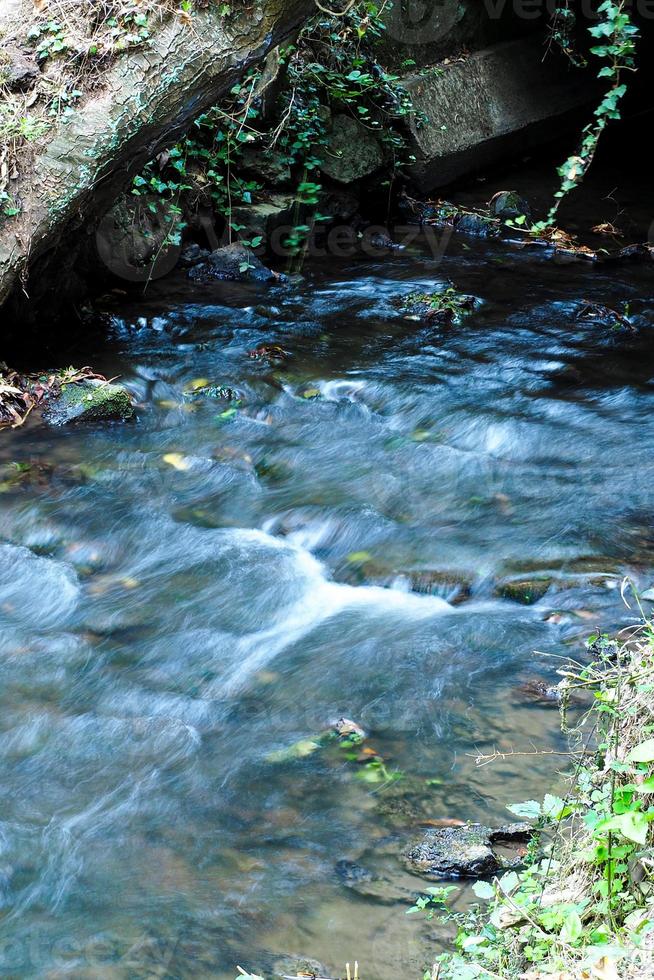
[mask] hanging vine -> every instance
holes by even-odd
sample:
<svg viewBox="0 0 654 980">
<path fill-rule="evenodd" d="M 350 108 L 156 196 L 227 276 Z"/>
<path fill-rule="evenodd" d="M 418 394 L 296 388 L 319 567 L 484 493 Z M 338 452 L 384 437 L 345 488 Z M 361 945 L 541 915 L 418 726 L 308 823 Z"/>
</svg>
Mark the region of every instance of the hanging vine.
<svg viewBox="0 0 654 980">
<path fill-rule="evenodd" d="M 554 225 L 562 200 L 583 180 L 594 159 L 601 136 L 610 122 L 621 118 L 620 105 L 627 91 L 626 74 L 636 71 L 636 48 L 639 32 L 628 11 L 629 0 L 605 0 L 598 9 L 599 22 L 589 28 L 590 35 L 599 42 L 590 48 L 590 53 L 604 61 L 597 77 L 610 80 L 610 87 L 595 111 L 595 119 L 584 129 L 581 143 L 576 154 L 571 155 L 557 170 L 562 181 L 546 221 L 534 226 L 537 232 Z M 572 38 L 575 21 L 568 1 L 557 10 L 552 27 L 552 39 L 561 46 L 563 51 L 578 64 L 581 58 L 575 51 Z"/>
</svg>

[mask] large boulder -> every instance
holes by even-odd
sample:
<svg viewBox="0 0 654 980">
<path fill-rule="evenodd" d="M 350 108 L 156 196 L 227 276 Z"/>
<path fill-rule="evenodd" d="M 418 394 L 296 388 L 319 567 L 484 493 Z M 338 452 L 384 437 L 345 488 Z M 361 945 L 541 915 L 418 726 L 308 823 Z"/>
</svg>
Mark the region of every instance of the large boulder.
<svg viewBox="0 0 654 980">
<path fill-rule="evenodd" d="M 236 226 L 238 236 L 243 240 L 251 240 L 256 237 L 262 237 L 267 242 L 277 229 L 284 228 L 289 231 L 294 223 L 295 195 L 288 193 L 271 193 L 267 199 L 254 204 L 240 204 L 233 207 L 231 215 L 232 226 Z"/>
<path fill-rule="evenodd" d="M 96 236 L 96 249 L 101 262 L 112 274 L 125 281 L 146 283 L 151 280 L 159 278 L 175 268 L 181 251 L 178 226 L 181 219 L 177 213 L 171 210 L 169 203 L 156 195 L 134 196 L 122 194 L 99 224 Z"/>
<path fill-rule="evenodd" d="M 496 849 L 497 845 L 509 845 L 529 840 L 533 830 L 529 824 L 515 824 L 493 830 L 481 824 L 467 824 L 463 826 L 428 830 L 422 837 L 410 844 L 404 855 L 404 865 L 408 870 L 430 878 L 481 877 L 495 873 L 507 866 L 507 861 Z"/>
<path fill-rule="evenodd" d="M 278 281 L 280 277 L 264 266 L 258 257 L 247 247 L 239 242 L 219 248 L 210 253 L 207 258 L 191 268 L 188 274 L 191 279 L 201 282 L 205 282 L 213 280 L 224 281 L 242 281 L 251 280 L 263 282 L 271 282 Z"/>
<path fill-rule="evenodd" d="M 384 164 L 384 153 L 380 142 L 370 130 L 353 117 L 343 114 L 338 114 L 333 119 L 323 162 L 321 168 L 324 174 L 341 184 L 349 184 L 372 174 Z"/>
<path fill-rule="evenodd" d="M 409 151 L 417 158 L 410 175 L 421 191 L 427 192 L 488 166 L 511 153 L 522 153 L 529 148 L 561 135 L 565 128 L 579 122 L 581 111 L 597 96 L 598 86 L 592 75 L 576 71 L 562 55 L 551 53 L 547 56 L 542 37 L 538 36 L 496 45 L 449 64 L 436 67 L 406 78 L 403 83 L 417 112 L 409 124 Z"/>
</svg>

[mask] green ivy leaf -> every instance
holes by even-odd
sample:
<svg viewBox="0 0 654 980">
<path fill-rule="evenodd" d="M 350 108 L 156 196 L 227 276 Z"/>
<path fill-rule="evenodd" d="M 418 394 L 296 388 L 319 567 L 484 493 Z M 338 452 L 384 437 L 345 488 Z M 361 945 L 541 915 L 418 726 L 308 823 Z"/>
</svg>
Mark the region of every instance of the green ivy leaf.
<svg viewBox="0 0 654 980">
<path fill-rule="evenodd" d="M 541 804 L 533 800 L 532 800 L 521 803 L 508 805 L 506 808 L 515 815 L 529 819 L 535 819 L 541 816 Z"/>
<path fill-rule="evenodd" d="M 583 932 L 583 926 L 578 912 L 574 909 L 567 914 L 560 932 L 560 937 L 563 941 L 574 945 L 581 937 Z"/>
<path fill-rule="evenodd" d="M 649 762 L 654 761 L 654 738 L 644 741 L 631 750 L 627 756 L 627 761 L 639 763 L 640 762 Z"/>
<path fill-rule="evenodd" d="M 472 885 L 472 890 L 476 896 L 487 901 L 495 897 L 495 890 L 490 883 L 483 881 L 477 881 Z"/>
</svg>

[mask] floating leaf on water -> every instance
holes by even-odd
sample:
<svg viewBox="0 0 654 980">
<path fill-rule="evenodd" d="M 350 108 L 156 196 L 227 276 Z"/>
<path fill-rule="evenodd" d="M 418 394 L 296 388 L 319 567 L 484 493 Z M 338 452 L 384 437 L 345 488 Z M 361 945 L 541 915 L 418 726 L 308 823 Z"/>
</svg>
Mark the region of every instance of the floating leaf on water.
<svg viewBox="0 0 654 980">
<path fill-rule="evenodd" d="M 314 739 L 301 739 L 288 748 L 274 751 L 266 756 L 266 762 L 279 763 L 308 757 L 322 747 L 320 742 Z"/>
<path fill-rule="evenodd" d="M 351 552 L 347 557 L 347 561 L 350 563 L 362 563 L 367 562 L 372 560 L 372 556 L 369 552 L 365 551 Z"/>
<path fill-rule="evenodd" d="M 184 388 L 184 391 L 189 392 L 199 391 L 200 390 L 207 387 L 211 384 L 210 380 L 206 378 L 197 378 L 187 383 Z"/>
<path fill-rule="evenodd" d="M 216 416 L 216 420 L 222 423 L 232 420 L 237 414 L 237 410 L 235 407 L 231 407 Z"/>
<path fill-rule="evenodd" d="M 173 467 L 179 471 L 186 471 L 190 469 L 191 464 L 187 457 L 179 453 L 168 453 L 163 456 L 164 462 Z"/>
</svg>

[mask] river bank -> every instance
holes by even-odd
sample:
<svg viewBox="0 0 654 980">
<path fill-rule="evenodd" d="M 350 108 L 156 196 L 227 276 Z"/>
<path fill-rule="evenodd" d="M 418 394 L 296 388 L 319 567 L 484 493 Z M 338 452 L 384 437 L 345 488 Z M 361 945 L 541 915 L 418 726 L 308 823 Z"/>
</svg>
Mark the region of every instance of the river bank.
<svg viewBox="0 0 654 980">
<path fill-rule="evenodd" d="M 580 978 L 646 978 L 654 976 L 654 929 L 652 843 L 654 776 L 653 706 L 654 654 L 651 622 L 625 630 L 618 640 L 594 634 L 587 643 L 587 652 L 559 669 L 564 725 L 572 740 L 567 776 L 557 795 L 508 807 L 512 812 L 531 819 L 544 833 L 544 847 L 534 846 L 524 871 L 510 871 L 490 882 L 481 882 L 472 889 L 484 902 L 458 917 L 457 953 L 445 953 L 424 977 L 457 980 L 523 977 L 528 980 L 551 976 L 564 980 Z M 448 896 L 437 889 L 422 908 L 442 908 Z M 583 698 L 575 712 L 569 698 Z M 638 596 L 630 598 L 642 610 Z"/>
</svg>

